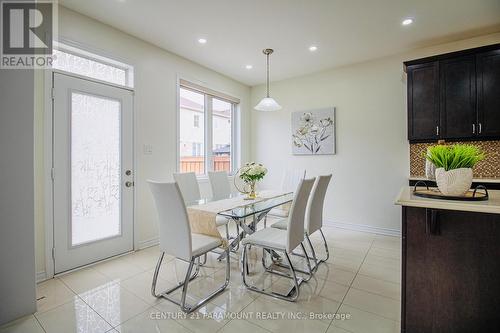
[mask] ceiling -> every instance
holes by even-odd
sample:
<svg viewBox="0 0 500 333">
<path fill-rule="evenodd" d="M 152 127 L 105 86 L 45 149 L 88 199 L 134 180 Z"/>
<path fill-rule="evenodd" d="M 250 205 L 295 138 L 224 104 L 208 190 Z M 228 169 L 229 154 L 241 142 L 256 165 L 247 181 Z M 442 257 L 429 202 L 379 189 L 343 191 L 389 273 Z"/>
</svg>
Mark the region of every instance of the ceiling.
<svg viewBox="0 0 500 333">
<path fill-rule="evenodd" d="M 265 57 L 262 53 L 263 48 L 274 48 L 275 52 L 271 57 L 271 80 L 279 80 L 397 53 L 411 49 L 500 30 L 500 0 L 209 0 L 58 0 L 62 5 L 96 19 L 248 85 L 255 85 L 265 82 Z M 414 18 L 414 23 L 408 26 L 402 26 L 401 21 L 408 17 Z M 197 43 L 199 38 L 208 39 L 206 44 Z M 314 52 L 309 51 L 311 44 L 319 48 Z M 245 65 L 253 65 L 252 69 L 246 69 Z"/>
</svg>

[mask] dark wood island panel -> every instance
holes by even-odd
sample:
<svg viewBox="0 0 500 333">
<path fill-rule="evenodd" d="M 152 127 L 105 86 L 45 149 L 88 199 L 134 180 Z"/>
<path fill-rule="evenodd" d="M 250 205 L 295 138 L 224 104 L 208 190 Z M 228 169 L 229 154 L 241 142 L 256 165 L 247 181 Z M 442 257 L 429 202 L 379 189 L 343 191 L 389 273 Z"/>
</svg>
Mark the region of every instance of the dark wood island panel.
<svg viewBox="0 0 500 333">
<path fill-rule="evenodd" d="M 500 332 L 500 214 L 493 214 L 402 206 L 402 305 L 401 332 L 412 333 L 451 332 L 455 333 L 486 332 Z"/>
</svg>

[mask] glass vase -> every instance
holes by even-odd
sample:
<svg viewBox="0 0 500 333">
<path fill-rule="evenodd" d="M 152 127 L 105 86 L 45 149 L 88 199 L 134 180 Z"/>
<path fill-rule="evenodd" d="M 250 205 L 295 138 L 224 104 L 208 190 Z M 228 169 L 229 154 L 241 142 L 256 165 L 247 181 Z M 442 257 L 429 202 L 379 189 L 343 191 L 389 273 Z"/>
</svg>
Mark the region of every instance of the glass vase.
<svg viewBox="0 0 500 333">
<path fill-rule="evenodd" d="M 256 189 L 256 181 L 252 181 L 254 182 L 250 182 L 249 185 L 250 188 L 248 193 L 247 196 L 248 199 L 255 199 L 257 197 L 255 189 Z"/>
</svg>

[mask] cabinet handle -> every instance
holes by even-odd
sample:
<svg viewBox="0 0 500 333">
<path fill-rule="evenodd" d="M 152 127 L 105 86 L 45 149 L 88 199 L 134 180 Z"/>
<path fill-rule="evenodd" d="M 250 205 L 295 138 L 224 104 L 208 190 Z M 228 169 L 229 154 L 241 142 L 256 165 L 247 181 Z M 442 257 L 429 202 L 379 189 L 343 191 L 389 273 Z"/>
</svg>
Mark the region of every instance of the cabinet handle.
<svg viewBox="0 0 500 333">
<path fill-rule="evenodd" d="M 432 209 L 428 209 L 427 207 L 426 212 L 426 218 L 425 233 L 429 235 L 440 235 L 440 224 L 438 216 L 438 210 Z"/>
<path fill-rule="evenodd" d="M 474 124 L 472 124 L 472 133 L 475 134 L 476 132 L 476 125 Z"/>
<path fill-rule="evenodd" d="M 439 136 L 439 126 L 436 126 L 436 135 Z"/>
<path fill-rule="evenodd" d="M 478 125 L 479 129 L 479 134 L 481 134 L 482 130 L 482 124 L 481 123 L 478 124 L 479 126 Z"/>
</svg>

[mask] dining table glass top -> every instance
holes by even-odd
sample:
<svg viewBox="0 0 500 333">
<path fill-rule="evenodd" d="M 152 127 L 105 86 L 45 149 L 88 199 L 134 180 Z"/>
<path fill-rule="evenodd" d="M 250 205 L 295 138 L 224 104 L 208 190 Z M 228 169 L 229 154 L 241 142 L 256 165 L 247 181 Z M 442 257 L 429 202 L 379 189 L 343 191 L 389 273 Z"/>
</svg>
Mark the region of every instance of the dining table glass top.
<svg viewBox="0 0 500 333">
<path fill-rule="evenodd" d="M 220 211 L 218 215 L 234 219 L 242 219 L 253 215 L 267 212 L 274 208 L 290 202 L 293 200 L 293 193 L 279 193 L 274 196 L 268 198 L 266 197 L 258 197 L 252 200 L 242 200 L 239 206 L 231 209 Z M 224 197 L 217 197 L 203 198 L 198 200 L 185 203 L 187 207 L 192 207 L 222 200 L 239 198 L 243 199 L 246 195 L 236 192 Z"/>
</svg>

